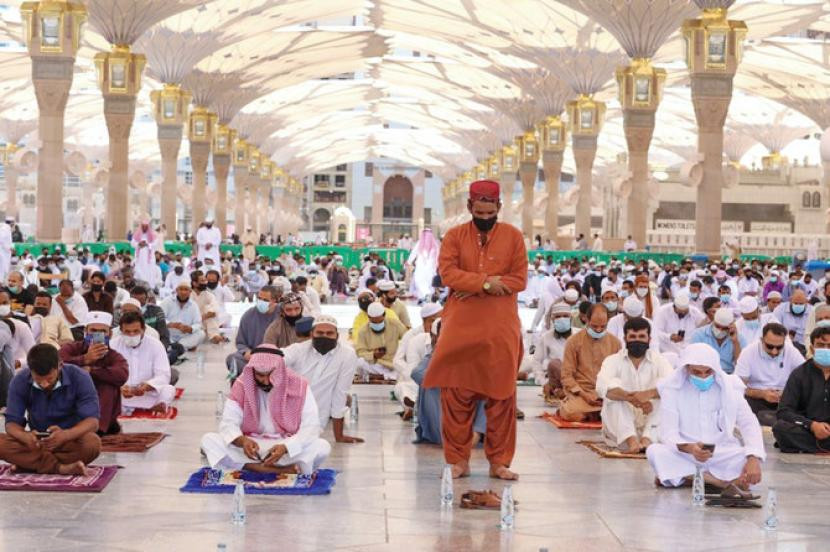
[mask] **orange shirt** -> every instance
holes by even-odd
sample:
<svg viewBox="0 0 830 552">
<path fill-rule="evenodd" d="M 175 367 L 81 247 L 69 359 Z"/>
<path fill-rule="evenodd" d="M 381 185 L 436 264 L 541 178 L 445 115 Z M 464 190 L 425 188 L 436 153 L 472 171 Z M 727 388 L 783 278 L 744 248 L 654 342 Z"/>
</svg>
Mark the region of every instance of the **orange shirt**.
<svg viewBox="0 0 830 552">
<path fill-rule="evenodd" d="M 521 325 L 518 314 L 517 294 L 525 289 L 527 282 L 527 255 L 522 234 L 516 227 L 498 222 L 489 233 L 486 244 L 481 246 L 479 230 L 470 222 L 450 229 L 441 245 L 438 264 L 442 283 L 452 290 L 441 316 L 441 333 L 423 385 L 427 388 L 436 387 L 468 389 L 497 400 L 507 399 L 515 393 L 516 376 L 523 352 Z M 506 296 L 494 296 L 484 293 L 482 286 L 488 276 L 501 276 L 502 282 L 514 292 Z M 477 295 L 460 300 L 453 297 L 452 292 L 469 292 Z"/>
</svg>

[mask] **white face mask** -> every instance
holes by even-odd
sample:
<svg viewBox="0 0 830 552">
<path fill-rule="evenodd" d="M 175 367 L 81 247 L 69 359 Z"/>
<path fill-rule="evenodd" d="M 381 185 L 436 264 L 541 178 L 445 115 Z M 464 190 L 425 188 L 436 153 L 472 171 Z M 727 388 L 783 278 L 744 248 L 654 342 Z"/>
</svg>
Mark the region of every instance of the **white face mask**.
<svg viewBox="0 0 830 552">
<path fill-rule="evenodd" d="M 122 335 L 123 342 L 126 346 L 134 348 L 139 346 L 143 338 L 143 333 L 138 335 L 132 335 L 128 336 L 126 335 Z"/>
<path fill-rule="evenodd" d="M 640 297 L 645 297 L 648 293 L 648 288 L 642 288 L 638 287 L 637 289 L 636 287 L 636 294 Z"/>
<path fill-rule="evenodd" d="M 9 304 L 4 304 L 6 305 L 0 305 L 0 317 L 5 317 L 9 315 L 11 311 L 11 308 Z"/>
</svg>

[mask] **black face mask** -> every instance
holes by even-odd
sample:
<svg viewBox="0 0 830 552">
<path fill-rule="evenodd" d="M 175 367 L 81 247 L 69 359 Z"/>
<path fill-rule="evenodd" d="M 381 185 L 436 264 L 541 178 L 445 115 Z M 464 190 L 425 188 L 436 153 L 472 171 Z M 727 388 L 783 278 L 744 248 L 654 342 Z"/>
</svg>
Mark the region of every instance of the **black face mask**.
<svg viewBox="0 0 830 552">
<path fill-rule="evenodd" d="M 90 289 L 91 287 L 91 291 L 96 292 L 101 292 L 103 289 L 103 285 L 101 284 L 91 284 Z"/>
<path fill-rule="evenodd" d="M 194 289 L 195 289 L 199 291 L 203 291 L 206 289 L 207 285 L 203 283 L 199 283 L 201 284 L 195 284 L 193 285 Z"/>
<path fill-rule="evenodd" d="M 477 229 L 483 232 L 487 232 L 493 228 L 497 221 L 497 217 L 495 216 L 490 218 L 485 219 L 476 217 L 473 217 L 473 222 Z"/>
<path fill-rule="evenodd" d="M 273 385 L 269 382 L 268 384 L 264 384 L 260 383 L 255 377 L 255 382 L 258 388 L 259 388 L 267 393 L 268 393 L 273 389 Z"/>
<path fill-rule="evenodd" d="M 388 296 L 387 294 L 386 299 L 389 304 L 393 304 L 396 301 L 397 297 L 395 296 Z"/>
<path fill-rule="evenodd" d="M 633 358 L 642 358 L 646 353 L 649 348 L 649 343 L 645 342 L 637 341 L 627 342 L 626 347 L 630 356 Z"/>
<path fill-rule="evenodd" d="M 302 317 L 302 313 L 301 315 L 291 316 L 283 315 L 284 319 L 288 322 L 289 325 L 293 327 L 297 321 L 298 320 Z"/>
<path fill-rule="evenodd" d="M 174 270 L 175 274 L 180 275 L 183 273 L 183 267 L 176 267 Z"/>
<path fill-rule="evenodd" d="M 208 282 L 206 287 L 212 290 L 216 289 L 218 286 L 218 282 Z"/>
<path fill-rule="evenodd" d="M 49 309 L 45 307 L 35 307 L 33 310 L 34 313 L 45 317 L 49 315 Z"/>
<path fill-rule="evenodd" d="M 369 305 L 373 302 L 369 299 L 362 300 L 364 299 L 358 301 L 359 309 L 365 312 L 366 312 L 369 306 Z"/>
<path fill-rule="evenodd" d="M 322 355 L 324 355 L 333 349 L 337 346 L 337 338 L 319 337 L 312 337 L 312 347 L 318 352 Z"/>
</svg>

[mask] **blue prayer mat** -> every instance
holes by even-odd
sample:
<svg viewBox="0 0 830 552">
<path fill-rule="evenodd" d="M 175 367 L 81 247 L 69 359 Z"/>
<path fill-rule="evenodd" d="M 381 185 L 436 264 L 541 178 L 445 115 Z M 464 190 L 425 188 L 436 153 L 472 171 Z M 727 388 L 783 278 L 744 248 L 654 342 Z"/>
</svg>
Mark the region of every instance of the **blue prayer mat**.
<svg viewBox="0 0 830 552">
<path fill-rule="evenodd" d="M 227 471 L 205 467 L 193 473 L 184 486 L 180 488 L 180 492 L 197 493 L 230 494 L 234 493 L 236 480 L 240 479 L 244 482 L 246 494 L 287 495 L 320 495 L 329 494 L 336 481 L 336 471 L 332 469 L 318 469 L 312 475 L 294 474 L 283 475 L 254 473 L 245 470 L 237 471 Z"/>
</svg>

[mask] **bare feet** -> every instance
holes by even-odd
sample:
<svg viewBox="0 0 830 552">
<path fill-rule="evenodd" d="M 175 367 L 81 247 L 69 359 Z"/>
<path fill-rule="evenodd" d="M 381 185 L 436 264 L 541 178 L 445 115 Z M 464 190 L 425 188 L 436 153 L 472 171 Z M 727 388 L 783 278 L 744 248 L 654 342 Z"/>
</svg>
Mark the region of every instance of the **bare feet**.
<svg viewBox="0 0 830 552">
<path fill-rule="evenodd" d="M 618 446 L 619 450 L 624 453 L 633 453 L 641 451 L 641 444 L 639 440 L 634 436 L 633 436 L 626 439 L 623 443 Z"/>
<path fill-rule="evenodd" d="M 645 452 L 646 450 L 652 443 L 648 438 L 642 438 L 640 441 L 640 452 Z"/>
<path fill-rule="evenodd" d="M 491 465 L 490 470 L 490 477 L 493 478 L 505 480 L 519 480 L 519 475 L 509 470 L 506 466 L 500 465 Z"/>
<path fill-rule="evenodd" d="M 243 467 L 247 470 L 257 473 L 270 474 L 296 474 L 300 472 L 296 465 L 282 466 L 267 466 L 261 463 L 247 463 Z"/>
<path fill-rule="evenodd" d="M 462 461 L 454 465 L 453 464 L 451 470 L 453 479 L 457 479 L 469 476 L 470 472 L 469 463 L 465 461 Z"/>
<path fill-rule="evenodd" d="M 410 407 L 405 407 L 403 412 L 402 415 L 402 420 L 404 421 L 408 421 L 412 419 L 414 410 Z"/>
<path fill-rule="evenodd" d="M 152 412 L 163 413 L 167 412 L 168 407 L 167 406 L 167 405 L 163 403 L 160 403 L 156 405 L 151 409 Z"/>
<path fill-rule="evenodd" d="M 211 343 L 215 344 L 219 344 L 224 342 L 224 338 L 223 337 L 219 335 L 215 335 L 210 339 Z"/>
<path fill-rule="evenodd" d="M 80 461 L 75 462 L 70 464 L 58 464 L 58 470 L 59 474 L 64 475 L 86 475 L 86 467 L 84 463 Z"/>
</svg>

